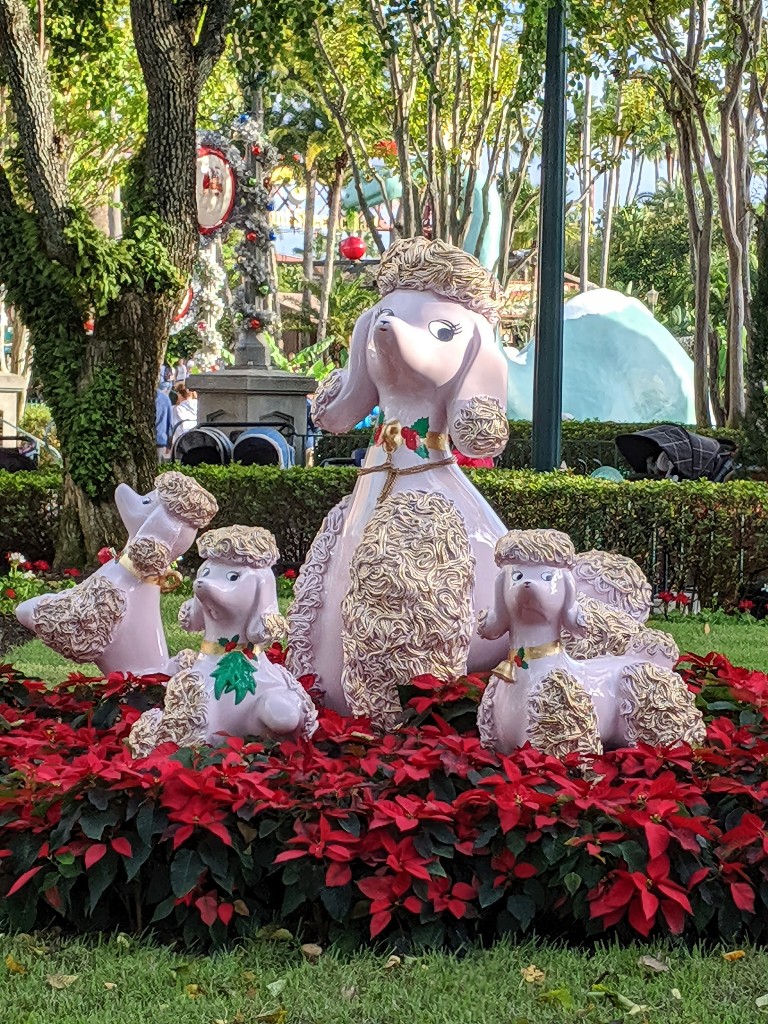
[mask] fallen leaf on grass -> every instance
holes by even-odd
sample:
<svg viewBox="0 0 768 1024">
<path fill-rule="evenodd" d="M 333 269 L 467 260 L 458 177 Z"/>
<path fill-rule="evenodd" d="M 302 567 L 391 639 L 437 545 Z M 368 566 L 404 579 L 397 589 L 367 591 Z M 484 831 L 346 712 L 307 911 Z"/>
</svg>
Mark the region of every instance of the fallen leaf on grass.
<svg viewBox="0 0 768 1024">
<path fill-rule="evenodd" d="M 312 964 L 316 964 L 319 960 L 323 952 L 322 947 L 314 943 L 306 943 L 301 946 L 301 950 L 302 954 L 307 961 Z"/>
<path fill-rule="evenodd" d="M 532 964 L 527 967 L 521 969 L 521 974 L 523 981 L 529 984 L 543 984 L 545 977 L 545 972 L 536 967 L 536 966 Z"/>
<path fill-rule="evenodd" d="M 104 982 L 104 988 L 107 990 L 113 990 L 117 988 L 117 984 L 112 982 Z"/>
<path fill-rule="evenodd" d="M 78 979 L 79 975 L 74 975 L 54 974 L 46 977 L 46 982 L 52 988 L 61 990 L 69 987 L 75 983 Z"/>
<path fill-rule="evenodd" d="M 721 954 L 722 958 L 726 961 L 731 962 L 737 961 L 745 957 L 746 955 L 745 951 L 741 950 L 733 950 L 735 951 L 728 952 Z"/>
<path fill-rule="evenodd" d="M 657 958 L 650 955 L 643 955 L 638 960 L 638 965 L 647 969 L 654 973 L 661 973 L 668 972 L 670 968 L 669 964 Z"/>
<path fill-rule="evenodd" d="M 189 999 L 198 999 L 204 992 L 201 986 L 194 983 L 185 985 L 185 991 Z"/>
<path fill-rule="evenodd" d="M 574 998 L 568 989 L 557 989 L 539 993 L 539 1000 L 547 1002 L 556 1002 L 566 1009 L 571 1009 L 575 1008 Z"/>
<path fill-rule="evenodd" d="M 392 954 L 388 959 L 384 965 L 384 970 L 391 970 L 401 966 L 402 965 L 402 961 L 400 957 L 396 955 Z"/>
<path fill-rule="evenodd" d="M 671 991 L 671 995 L 675 1000 L 682 1001 L 682 995 L 679 989 L 673 988 Z"/>
<path fill-rule="evenodd" d="M 703 631 L 705 635 L 709 635 L 711 632 L 711 627 L 709 623 L 705 623 L 703 629 Z"/>
<path fill-rule="evenodd" d="M 275 998 L 282 992 L 286 985 L 286 979 L 279 979 L 271 983 L 267 984 L 266 988 L 272 997 Z"/>
<path fill-rule="evenodd" d="M 768 1009 L 768 994 L 764 995 L 756 999 L 756 1006 L 760 1009 Z"/>
<path fill-rule="evenodd" d="M 351 1002 L 357 999 L 358 993 L 358 989 L 354 986 L 350 986 L 341 989 L 341 995 L 344 1000 L 348 1002 Z"/>
<path fill-rule="evenodd" d="M 5 963 L 9 972 L 22 975 L 27 973 L 27 967 L 17 961 L 12 954 L 8 954 L 5 958 Z"/>
<path fill-rule="evenodd" d="M 287 1009 L 281 1007 L 277 1010 L 260 1014 L 254 1020 L 263 1024 L 286 1024 L 288 1017 Z"/>
</svg>

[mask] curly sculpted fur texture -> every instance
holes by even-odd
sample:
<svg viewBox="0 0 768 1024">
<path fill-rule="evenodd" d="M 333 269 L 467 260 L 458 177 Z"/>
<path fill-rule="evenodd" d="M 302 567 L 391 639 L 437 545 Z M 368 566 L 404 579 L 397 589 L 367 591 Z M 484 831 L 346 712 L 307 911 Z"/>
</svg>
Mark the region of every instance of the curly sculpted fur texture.
<svg viewBox="0 0 768 1024">
<path fill-rule="evenodd" d="M 103 576 L 94 575 L 70 591 L 42 597 L 34 611 L 34 626 L 36 634 L 43 642 L 64 656 L 78 662 L 87 662 L 99 657 L 112 640 L 115 632 L 126 611 L 126 598 L 124 592 Z"/>
<path fill-rule="evenodd" d="M 376 727 L 386 730 L 395 727 L 402 711 L 396 687 L 419 674 L 432 673 L 441 679 L 453 679 L 465 672 L 473 621 L 473 587 L 475 560 L 462 517 L 448 499 L 438 494 L 408 491 L 391 496 L 379 505 L 367 525 L 350 565 L 350 587 L 342 603 L 343 688 L 352 713 L 370 715 Z"/>
<path fill-rule="evenodd" d="M 396 241 L 382 256 L 376 278 L 377 286 L 382 297 L 398 289 L 429 291 L 457 302 L 487 319 L 493 325 L 498 324 L 503 291 L 497 279 L 485 269 L 475 257 L 442 240 L 430 240 L 420 236 Z"/>
<path fill-rule="evenodd" d="M 160 474 L 155 481 L 155 488 L 162 503 L 170 513 L 190 526 L 200 529 L 208 525 L 218 511 L 218 504 L 211 494 L 192 478 L 174 471 Z"/>
<path fill-rule="evenodd" d="M 279 553 L 274 536 L 268 530 L 258 527 L 249 527 L 236 525 L 207 532 L 197 539 L 198 552 L 203 559 L 215 558 L 219 560 L 250 567 L 256 569 L 261 569 L 273 566 L 278 559 Z"/>
</svg>

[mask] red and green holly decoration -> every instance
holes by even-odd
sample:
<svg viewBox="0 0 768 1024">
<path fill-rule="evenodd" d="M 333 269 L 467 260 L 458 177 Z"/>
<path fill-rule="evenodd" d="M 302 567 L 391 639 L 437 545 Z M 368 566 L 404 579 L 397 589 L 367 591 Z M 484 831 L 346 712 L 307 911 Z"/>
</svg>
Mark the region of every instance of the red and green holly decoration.
<svg viewBox="0 0 768 1024">
<path fill-rule="evenodd" d="M 235 693 L 235 705 L 239 704 L 249 694 L 256 694 L 256 672 L 254 647 L 252 643 L 240 644 L 238 635 L 230 639 L 222 638 L 216 641 L 225 652 L 211 675 L 215 682 L 214 696 L 218 701 L 225 693 Z"/>
<path fill-rule="evenodd" d="M 404 446 L 424 459 L 429 458 L 429 451 L 425 443 L 426 435 L 429 428 L 429 421 L 427 417 L 421 417 L 409 426 L 401 428 L 400 432 Z M 374 433 L 373 441 L 374 445 L 380 445 L 384 426 L 384 416 L 381 412 Z"/>
<path fill-rule="evenodd" d="M 513 661 L 515 666 L 524 670 L 528 670 L 528 663 L 525 659 L 525 647 L 520 647 L 514 656 Z"/>
</svg>

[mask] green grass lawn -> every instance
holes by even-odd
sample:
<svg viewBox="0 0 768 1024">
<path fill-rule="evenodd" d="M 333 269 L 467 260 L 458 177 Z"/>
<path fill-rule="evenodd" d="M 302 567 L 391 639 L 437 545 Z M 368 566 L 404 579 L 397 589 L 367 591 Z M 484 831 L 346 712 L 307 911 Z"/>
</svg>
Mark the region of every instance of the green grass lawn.
<svg viewBox="0 0 768 1024">
<path fill-rule="evenodd" d="M 768 951 L 749 950 L 738 962 L 725 962 L 719 950 L 690 950 L 668 942 L 624 948 L 602 945 L 593 950 L 570 950 L 545 942 L 505 944 L 459 957 L 436 953 L 388 964 L 390 951 L 351 955 L 328 951 L 314 965 L 305 961 L 296 942 L 254 941 L 213 956 L 193 956 L 121 936 L 100 942 L 0 935 L 0 1023 L 5 1024 L 221 1024 L 529 1024 L 587 1021 L 605 1024 L 755 1024 L 768 1014 Z M 700 654 L 717 649 L 736 664 L 768 672 L 768 625 L 715 621 L 707 634 L 700 618 L 653 621 L 673 634 L 681 650 Z M 34 640 L 6 656 L 27 674 L 55 682 L 77 667 Z M 163 614 L 171 653 L 196 642 L 175 623 L 181 596 L 163 597 Z M 648 954 L 660 958 L 670 969 L 659 973 L 637 961 Z M 527 982 L 520 972 L 532 964 L 545 973 L 539 984 Z M 78 668 L 97 674 L 94 666 Z"/>
<path fill-rule="evenodd" d="M 696 617 L 668 620 L 659 618 L 652 621 L 653 627 L 666 630 L 673 635 L 681 651 L 699 654 L 717 651 L 723 654 L 735 665 L 768 672 L 768 619 L 748 625 L 736 618 L 731 621 L 711 623 L 709 635 L 705 631 L 704 621 Z M 13 663 L 30 677 L 41 678 L 49 682 L 63 681 L 71 671 L 82 671 L 88 674 L 99 674 L 94 666 L 78 666 L 54 653 L 36 639 L 6 654 L 5 660 Z M 162 612 L 170 652 L 175 655 L 181 648 L 195 646 L 196 639 L 180 629 L 177 622 L 178 610 L 185 597 L 173 594 L 162 597 Z"/>
<path fill-rule="evenodd" d="M 513 946 L 505 943 L 460 957 L 438 954 L 392 960 L 388 951 L 344 956 L 325 952 L 315 964 L 306 961 L 296 943 L 249 942 L 227 953 L 204 956 L 184 955 L 121 936 L 102 943 L 69 940 L 47 948 L 43 938 L 18 936 L 0 942 L 6 966 L 0 974 L 1 1019 L 6 1024 L 217 1024 L 422 1024 L 550 1024 L 583 1021 L 605 1024 L 754 1024 L 764 1017 L 758 1002 L 768 991 L 768 952 L 749 949 L 741 961 L 725 962 L 719 950 L 702 951 L 669 944 L 630 947 L 600 946 L 587 952 L 533 942 Z M 521 972 L 533 964 L 544 974 L 538 983 L 525 981 Z M 638 962 L 651 954 L 670 969 L 659 972 Z M 18 974 L 7 968 L 8 963 L 27 969 Z"/>
</svg>

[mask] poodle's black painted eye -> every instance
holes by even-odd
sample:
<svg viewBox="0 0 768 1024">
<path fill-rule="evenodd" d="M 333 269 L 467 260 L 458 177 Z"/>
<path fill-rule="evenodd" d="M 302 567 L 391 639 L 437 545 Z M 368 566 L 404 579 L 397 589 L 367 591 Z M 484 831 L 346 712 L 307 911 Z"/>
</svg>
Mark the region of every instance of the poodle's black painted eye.
<svg viewBox="0 0 768 1024">
<path fill-rule="evenodd" d="M 550 571 L 546 571 L 541 574 L 541 579 L 546 582 L 552 581 L 554 577 L 554 573 Z"/>
<path fill-rule="evenodd" d="M 436 320 L 429 323 L 428 328 L 431 334 L 440 341 L 447 342 L 452 340 L 461 330 L 461 325 L 452 323 L 446 320 Z"/>
<path fill-rule="evenodd" d="M 142 504 L 144 505 L 148 505 L 152 503 L 152 499 L 150 498 L 146 498 L 142 500 Z"/>
<path fill-rule="evenodd" d="M 226 574 L 226 579 L 231 582 L 235 582 L 240 578 L 240 574 L 233 571 Z"/>
<path fill-rule="evenodd" d="M 516 571 L 512 573 L 512 577 L 513 581 L 518 581 L 522 580 L 524 574 L 520 571 Z"/>
</svg>

